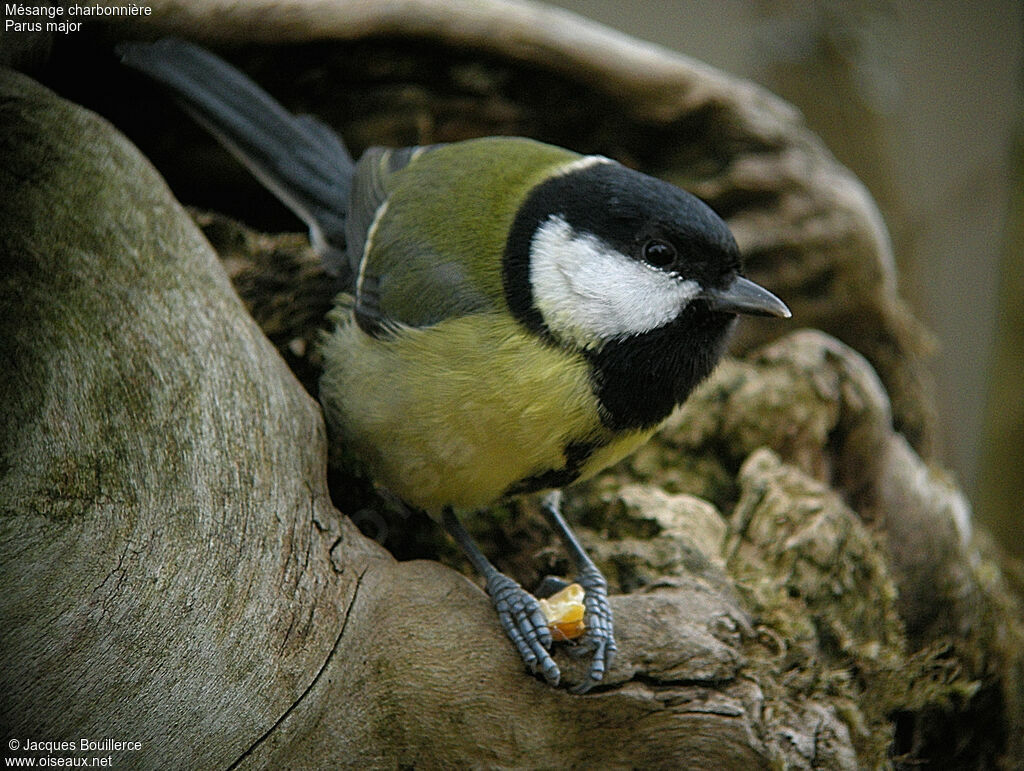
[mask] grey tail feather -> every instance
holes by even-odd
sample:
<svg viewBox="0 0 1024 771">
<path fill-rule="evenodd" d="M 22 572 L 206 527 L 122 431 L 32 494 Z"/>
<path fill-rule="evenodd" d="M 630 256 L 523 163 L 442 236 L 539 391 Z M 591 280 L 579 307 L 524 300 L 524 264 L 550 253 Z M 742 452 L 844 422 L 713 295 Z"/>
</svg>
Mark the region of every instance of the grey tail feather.
<svg viewBox="0 0 1024 771">
<path fill-rule="evenodd" d="M 295 116 L 243 73 L 214 54 L 194 44 L 172 37 L 150 43 L 130 42 L 120 44 L 116 50 L 124 64 L 138 70 L 169 88 L 188 112 L 242 162 L 271 192 L 308 225 L 313 245 L 321 253 L 327 271 L 344 279 L 350 270 L 345 254 L 345 219 L 354 168 L 352 157 L 338 135 L 328 126 L 309 115 Z"/>
</svg>

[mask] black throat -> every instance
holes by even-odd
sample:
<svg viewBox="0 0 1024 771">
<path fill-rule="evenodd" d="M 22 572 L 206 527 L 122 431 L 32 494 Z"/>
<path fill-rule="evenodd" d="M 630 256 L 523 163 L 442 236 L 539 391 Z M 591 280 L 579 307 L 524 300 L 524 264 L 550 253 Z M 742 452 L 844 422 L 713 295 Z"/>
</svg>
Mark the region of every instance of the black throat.
<svg viewBox="0 0 1024 771">
<path fill-rule="evenodd" d="M 609 342 L 599 350 L 584 354 L 591 360 L 594 390 L 601 404 L 603 422 L 613 430 L 627 430 L 653 427 L 668 417 L 674 408 L 684 402 L 694 388 L 708 376 L 721 356 L 736 316 L 729 314 L 713 313 L 699 303 L 684 311 L 673 324 L 643 334 Z"/>
</svg>

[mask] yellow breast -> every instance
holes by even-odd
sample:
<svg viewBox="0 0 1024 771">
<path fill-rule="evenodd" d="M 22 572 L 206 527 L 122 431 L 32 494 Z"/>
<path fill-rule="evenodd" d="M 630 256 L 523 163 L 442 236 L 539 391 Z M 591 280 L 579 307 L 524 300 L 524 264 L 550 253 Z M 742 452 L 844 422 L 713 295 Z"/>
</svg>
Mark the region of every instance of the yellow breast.
<svg viewBox="0 0 1024 771">
<path fill-rule="evenodd" d="M 518 481 L 566 466 L 565 447 L 575 443 L 593 443 L 597 447 L 580 469 L 583 478 L 622 458 L 646 440 L 654 429 L 613 436 L 602 426 L 585 359 L 548 345 L 521 329 L 511 318 L 498 314 L 478 314 L 446 320 L 432 327 L 403 330 L 390 339 L 372 339 L 351 323 L 340 325 L 325 343 L 321 396 L 331 428 L 368 467 L 375 479 L 409 504 L 436 515 L 446 506 L 470 511 L 491 505 Z"/>
</svg>

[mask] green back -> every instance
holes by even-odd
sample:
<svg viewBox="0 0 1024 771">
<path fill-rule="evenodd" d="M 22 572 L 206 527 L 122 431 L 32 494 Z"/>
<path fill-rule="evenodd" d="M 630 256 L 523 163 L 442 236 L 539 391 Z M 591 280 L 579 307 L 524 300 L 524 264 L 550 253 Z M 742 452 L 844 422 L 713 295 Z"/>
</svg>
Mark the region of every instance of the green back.
<svg viewBox="0 0 1024 771">
<path fill-rule="evenodd" d="M 494 137 L 431 147 L 413 156 L 407 151 L 373 151 L 360 161 L 354 186 L 353 212 L 362 210 L 369 249 L 359 267 L 357 289 L 376 297 L 357 299 L 357 307 L 373 308 L 381 321 L 423 327 L 454 316 L 505 309 L 502 281 L 502 259 L 508 233 L 518 209 L 530 191 L 559 168 L 581 157 L 571 151 L 526 139 Z M 377 212 L 378 205 L 387 205 L 385 212 Z"/>
</svg>

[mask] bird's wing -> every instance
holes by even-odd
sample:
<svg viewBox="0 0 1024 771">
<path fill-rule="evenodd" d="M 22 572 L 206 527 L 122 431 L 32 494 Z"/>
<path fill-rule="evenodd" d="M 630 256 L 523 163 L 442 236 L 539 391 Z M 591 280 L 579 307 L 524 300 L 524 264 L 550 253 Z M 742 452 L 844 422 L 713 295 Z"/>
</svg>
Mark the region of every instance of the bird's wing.
<svg viewBox="0 0 1024 771">
<path fill-rule="evenodd" d="M 425 327 L 453 317 L 482 312 L 507 311 L 503 282 L 503 256 L 516 213 L 532 188 L 555 169 L 580 157 L 575 153 L 523 138 L 491 137 L 455 143 L 391 150 L 371 147 L 357 162 L 349 205 L 347 241 L 356 290 L 356 320 L 365 331 L 378 336 L 400 326 Z"/>
<path fill-rule="evenodd" d="M 346 238 L 353 270 L 357 269 L 362 257 L 368 233 L 381 206 L 388 198 L 390 191 L 389 179 L 396 173 L 404 169 L 417 157 L 424 152 L 429 152 L 434 146 L 415 146 L 397 149 L 381 147 L 371 147 L 364 152 L 356 166 L 348 203 L 348 216 L 346 226 Z"/>
<path fill-rule="evenodd" d="M 400 187 L 400 175 L 421 156 L 439 147 L 435 145 L 400 148 L 370 147 L 357 163 L 348 204 L 346 235 L 349 263 L 355 286 L 355 317 L 361 328 L 375 336 L 390 334 L 396 326 L 428 326 L 449 314 L 445 310 L 435 314 L 425 313 L 425 309 L 395 300 L 395 290 L 398 274 L 407 274 L 409 266 L 420 266 L 421 272 L 437 261 L 437 255 L 425 242 L 407 238 L 402 244 L 393 244 L 394 228 L 388 215 L 391 206 L 401 210 L 404 197 L 399 190 L 393 202 L 391 197 Z M 448 297 L 460 289 L 450 281 L 431 281 L 429 275 L 421 275 L 415 291 L 431 297 L 434 310 L 449 308 Z M 411 229 L 419 218 L 404 211 L 402 220 Z M 388 244 L 382 248 L 382 240 Z"/>
</svg>

